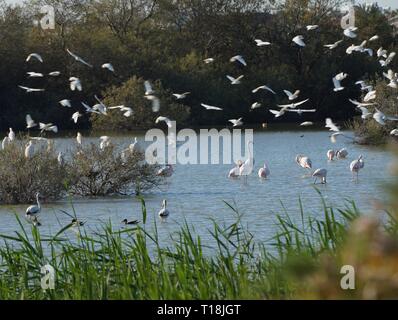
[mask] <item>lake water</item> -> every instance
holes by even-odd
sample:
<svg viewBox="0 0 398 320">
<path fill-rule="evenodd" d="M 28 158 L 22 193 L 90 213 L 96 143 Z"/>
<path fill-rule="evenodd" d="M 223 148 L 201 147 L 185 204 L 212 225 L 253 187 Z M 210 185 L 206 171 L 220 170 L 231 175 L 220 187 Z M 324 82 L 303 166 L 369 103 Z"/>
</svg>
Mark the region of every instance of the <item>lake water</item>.
<svg viewBox="0 0 398 320">
<path fill-rule="evenodd" d="M 154 219 L 160 222 L 157 215 L 163 199 L 167 199 L 170 216 L 166 222 L 157 224 L 161 239 L 169 239 L 171 234 L 186 220 L 205 241 L 210 239 L 208 230 L 212 225 L 211 218 L 221 224 L 233 222 L 235 218 L 233 211 L 225 205 L 225 201 L 235 206 L 243 216 L 243 223 L 247 225 L 257 241 L 265 241 L 274 235 L 275 229 L 276 215 L 286 211 L 294 218 L 299 218 L 299 197 L 303 200 L 305 215 L 322 216 L 322 201 L 314 187 L 313 180 L 304 169 L 300 168 L 295 162 L 295 154 L 305 154 L 311 158 L 315 169 L 322 167 L 328 169 L 328 184 L 318 186 L 328 204 L 338 207 L 344 207 L 346 199 L 355 200 L 357 205 L 366 212 L 372 209 L 374 201 L 387 199 L 382 185 L 393 180 L 389 173 L 389 167 L 394 157 L 387 151 L 353 144 L 349 139 L 340 138 L 336 144 L 331 143 L 329 137 L 330 133 L 324 130 L 315 131 L 311 130 L 293 131 L 266 130 L 254 132 L 254 147 L 255 170 L 245 183 L 241 180 L 228 180 L 227 175 L 232 165 L 176 165 L 174 174 L 169 180 L 167 185 L 145 194 L 148 213 L 148 223 L 153 225 Z M 114 197 L 94 199 L 74 199 L 73 204 L 79 219 L 86 222 L 87 230 L 95 230 L 101 221 L 111 221 L 115 228 L 122 227 L 121 222 L 124 218 L 142 220 L 140 201 L 133 197 Z M 62 209 L 72 213 L 70 204 L 67 200 L 44 204 L 40 218 L 43 224 L 42 229 L 44 234 L 53 234 L 71 220 L 58 210 Z M 18 228 L 14 213 L 23 218 L 27 205 L 21 206 L 0 206 L 0 234 L 11 234 Z M 361 154 L 365 157 L 365 167 L 360 173 L 359 182 L 354 182 L 349 168 L 350 162 Z M 328 162 L 326 156 L 327 149 L 338 149 L 344 147 L 348 148 L 349 154 L 346 160 Z M 257 172 L 265 160 L 272 171 L 269 179 L 264 180 L 258 179 Z M 61 138 L 55 140 L 56 147 L 61 150 L 72 147 L 75 138 Z M 113 137 L 112 141 L 127 146 L 135 135 Z M 98 137 L 84 138 L 84 144 L 93 141 L 98 142 Z M 142 134 L 138 140 L 144 140 Z"/>
</svg>

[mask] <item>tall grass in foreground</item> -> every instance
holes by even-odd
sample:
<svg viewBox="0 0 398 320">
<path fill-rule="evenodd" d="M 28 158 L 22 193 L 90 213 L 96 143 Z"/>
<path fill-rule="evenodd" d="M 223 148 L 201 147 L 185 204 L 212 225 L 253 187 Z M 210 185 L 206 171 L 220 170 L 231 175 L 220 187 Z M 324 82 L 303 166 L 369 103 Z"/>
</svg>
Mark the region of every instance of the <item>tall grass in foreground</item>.
<svg viewBox="0 0 398 320">
<path fill-rule="evenodd" d="M 345 241 L 348 226 L 360 215 L 354 204 L 350 204 L 345 210 L 334 210 L 324 205 L 323 219 L 307 218 L 301 203 L 301 223 L 295 225 L 288 215 L 277 216 L 278 232 L 267 244 L 255 243 L 252 234 L 242 226 L 239 213 L 231 206 L 236 215 L 236 222 L 226 226 L 217 225 L 214 221 L 209 229 L 214 245 L 210 248 L 204 245 L 200 237 L 195 235 L 191 227 L 185 222 L 168 248 L 159 241 L 156 224 L 153 233 L 146 232 L 146 205 L 142 198 L 143 224 L 129 229 L 116 229 L 109 223 L 102 226 L 100 231 L 89 235 L 84 228 L 75 229 L 77 239 L 68 239 L 66 231 L 73 227 L 67 226 L 51 237 L 40 235 L 40 228 L 30 227 L 29 231 L 18 218 L 19 230 L 13 235 L 0 235 L 4 242 L 0 247 L 0 299 L 240 299 L 291 298 L 301 294 L 307 288 L 308 278 L 322 263 L 321 257 L 325 254 L 333 257 Z M 52 265 L 56 271 L 55 290 L 43 291 L 40 286 L 42 265 Z"/>
</svg>

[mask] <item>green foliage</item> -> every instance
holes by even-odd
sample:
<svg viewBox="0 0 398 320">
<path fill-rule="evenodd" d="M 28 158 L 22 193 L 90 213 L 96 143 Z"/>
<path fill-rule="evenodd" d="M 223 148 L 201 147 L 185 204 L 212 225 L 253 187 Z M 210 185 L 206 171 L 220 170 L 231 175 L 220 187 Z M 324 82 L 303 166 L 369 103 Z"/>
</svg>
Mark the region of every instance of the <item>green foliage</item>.
<svg viewBox="0 0 398 320">
<path fill-rule="evenodd" d="M 75 128 L 74 122 L 64 120 L 71 117 L 72 110 L 59 107 L 58 100 L 71 98 L 74 108 L 83 111 L 81 100 L 91 105 L 96 103 L 93 96 L 102 93 L 111 106 L 125 103 L 136 111 L 133 119 L 125 119 L 116 111 L 110 111 L 111 116 L 101 119 L 84 117 L 79 120 L 79 127 L 88 128 L 92 125 L 97 129 L 106 128 L 128 130 L 153 124 L 154 114 L 148 114 L 150 102 L 143 99 L 142 79 L 152 79 L 161 94 L 162 105 L 160 113 L 165 116 L 174 117 L 182 125 L 223 125 L 231 118 L 244 117 L 245 123 L 280 121 L 299 121 L 298 115 L 289 113 L 281 120 L 276 120 L 264 107 L 250 112 L 250 105 L 257 101 L 268 107 L 288 101 L 281 91 L 301 89 L 301 97 L 311 97 L 312 106 L 319 110 L 307 119 L 323 121 L 326 116 L 344 120 L 355 114 L 346 98 L 359 98 L 361 92 L 354 82 L 359 79 L 375 80 L 382 70 L 376 59 L 360 53 L 346 55 L 345 50 L 352 42 L 345 41 L 331 53 L 323 47 L 342 38 L 339 9 L 343 1 L 337 0 L 270 1 L 265 3 L 259 0 L 227 1 L 116 0 L 112 1 L 36 0 L 14 7 L 4 5 L 0 7 L 0 39 L 2 44 L 0 58 L 3 62 L 0 69 L 0 103 L 3 111 L 0 117 L 0 127 L 24 128 L 24 114 L 28 113 L 43 122 L 53 122 L 63 129 Z M 366 39 L 377 33 L 380 37 L 380 41 L 366 44 L 375 51 L 381 46 L 390 51 L 398 50 L 385 14 L 375 7 L 370 10 L 358 7 L 359 39 Z M 38 9 L 43 3 L 55 5 L 57 18 L 56 30 L 44 30 L 32 27 L 31 21 L 37 18 Z M 344 83 L 346 90 L 335 94 L 332 89 L 332 77 L 343 71 L 351 75 Z M 50 72 L 55 70 L 63 72 L 59 78 L 26 79 L 26 71 Z M 82 80 L 83 92 L 71 92 L 68 88 L 69 76 L 77 76 Z M 67 47 L 78 54 L 95 66 L 92 70 L 73 60 L 66 52 Z M 267 84 L 279 93 L 275 96 L 262 92 L 253 96 L 251 90 L 262 84 Z M 46 88 L 46 93 L 26 94 L 18 88 L 18 84 Z M 30 52 L 42 53 L 45 63 L 23 63 Z M 224 113 L 202 112 L 201 102 L 224 107 Z M 298 48 L 291 41 L 295 34 L 304 34 L 307 45 L 305 49 Z M 193 92 L 183 103 L 191 108 L 178 104 L 170 93 Z M 229 62 L 229 58 L 237 54 L 243 55 L 248 64 L 246 68 Z M 232 87 L 226 78 L 227 74 L 233 76 L 246 75 L 241 85 Z M 253 43 L 256 38 L 270 41 L 272 46 L 259 48 Z M 99 67 L 106 62 L 111 62 L 117 71 L 115 75 Z M 304 27 L 309 24 L 319 24 L 319 29 L 307 33 Z M 216 63 L 205 65 L 202 60 L 212 56 Z M 393 61 L 392 70 L 397 65 Z"/>
<path fill-rule="evenodd" d="M 132 130 L 138 128 L 148 128 L 153 127 L 155 120 L 158 115 L 152 112 L 151 102 L 144 98 L 143 92 L 144 84 L 144 80 L 133 77 L 125 82 L 119 87 L 115 86 L 104 92 L 105 99 L 104 100 L 105 104 L 111 106 L 124 105 L 133 109 L 134 114 L 130 117 L 126 117 L 117 109 L 109 110 L 107 116 L 93 114 L 91 118 L 94 130 L 113 130 L 117 131 L 124 130 Z M 164 90 L 159 80 L 153 84 L 157 96 L 160 100 L 162 116 L 166 116 L 176 121 L 180 125 L 186 124 L 190 113 L 190 108 L 176 102 L 171 92 Z"/>
<path fill-rule="evenodd" d="M 34 201 L 36 193 L 39 192 L 42 198 L 46 200 L 56 200 L 60 198 L 64 195 L 67 178 L 65 167 L 59 164 L 57 159 L 57 155 L 52 149 L 48 150 L 45 145 L 43 148 L 38 141 L 34 146 L 36 151 L 31 158 L 26 158 L 24 153 L 25 151 L 26 140 L 12 142 L 6 145 L 5 149 L 0 151 L 0 202 L 8 204 L 17 203 L 30 203 Z"/>
</svg>

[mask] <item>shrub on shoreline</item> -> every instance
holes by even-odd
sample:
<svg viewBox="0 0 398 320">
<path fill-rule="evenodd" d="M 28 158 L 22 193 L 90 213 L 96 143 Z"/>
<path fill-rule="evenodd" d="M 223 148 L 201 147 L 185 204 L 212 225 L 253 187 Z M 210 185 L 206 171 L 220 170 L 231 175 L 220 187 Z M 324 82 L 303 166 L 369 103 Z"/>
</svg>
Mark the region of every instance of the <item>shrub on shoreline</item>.
<svg viewBox="0 0 398 320">
<path fill-rule="evenodd" d="M 67 165 L 67 169 L 71 182 L 69 191 L 74 195 L 83 196 L 104 196 L 118 194 L 126 195 L 139 193 L 160 185 L 162 178 L 157 175 L 158 166 L 146 164 L 143 152 L 129 149 L 119 152 L 114 144 L 110 144 L 102 149 L 96 144 L 92 143 L 83 147 L 79 147 L 77 151 L 73 153 L 70 161 Z"/>
<path fill-rule="evenodd" d="M 25 149 L 27 140 L 16 140 L 11 143 L 7 144 L 4 149 L 0 151 L 0 201 L 5 204 L 26 203 L 34 202 L 36 193 L 39 192 L 41 197 L 46 200 L 55 200 L 59 199 L 64 195 L 67 176 L 65 167 L 58 162 L 57 155 L 53 149 L 40 146 L 41 142 L 34 142 L 33 147 L 35 150 L 30 158 L 25 156 Z"/>
</svg>

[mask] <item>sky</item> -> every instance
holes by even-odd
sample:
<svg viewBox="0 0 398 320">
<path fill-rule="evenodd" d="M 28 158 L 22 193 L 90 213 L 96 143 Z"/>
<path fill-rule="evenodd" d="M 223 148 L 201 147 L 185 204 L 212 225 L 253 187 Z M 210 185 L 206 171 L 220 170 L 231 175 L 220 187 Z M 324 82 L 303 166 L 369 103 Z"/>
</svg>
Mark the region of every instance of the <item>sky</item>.
<svg viewBox="0 0 398 320">
<path fill-rule="evenodd" d="M 357 0 L 354 2 L 359 3 L 368 3 L 377 2 L 380 6 L 385 7 L 390 7 L 394 9 L 398 9 L 398 0 L 379 0 L 375 1 L 367 0 Z M 22 0 L 4 0 L 8 3 L 21 3 L 24 1 Z"/>
</svg>

